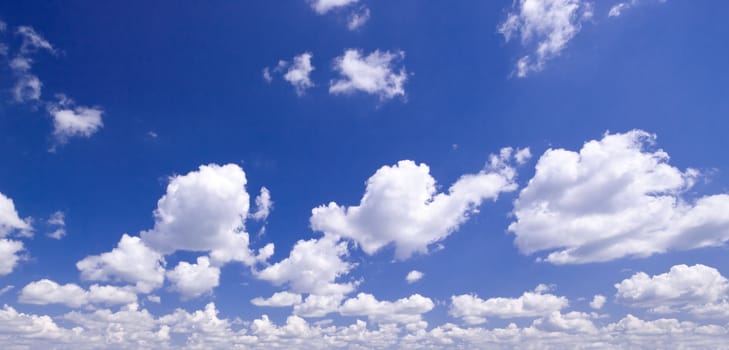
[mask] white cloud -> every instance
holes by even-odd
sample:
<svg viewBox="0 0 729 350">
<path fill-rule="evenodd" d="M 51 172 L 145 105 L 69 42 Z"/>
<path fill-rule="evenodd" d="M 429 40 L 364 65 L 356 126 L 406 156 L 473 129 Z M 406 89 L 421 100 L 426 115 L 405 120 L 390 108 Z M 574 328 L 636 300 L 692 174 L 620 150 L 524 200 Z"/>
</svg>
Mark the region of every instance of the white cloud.
<svg viewBox="0 0 729 350">
<path fill-rule="evenodd" d="M 639 5 L 642 1 L 638 0 L 632 0 L 628 1 L 624 1 L 616 4 L 610 8 L 608 15 L 610 17 L 617 17 L 622 15 L 624 11 Z M 665 3 L 667 0 L 657 0 L 658 3 Z"/>
<path fill-rule="evenodd" d="M 28 73 L 20 76 L 18 78 L 15 85 L 12 90 L 15 101 L 20 103 L 25 102 L 32 101 L 36 101 L 40 99 L 42 87 L 43 85 L 39 78 L 32 74 Z"/>
<path fill-rule="evenodd" d="M 507 298 L 497 297 L 484 300 L 474 295 L 460 295 L 451 297 L 450 315 L 454 317 L 461 318 L 466 324 L 480 324 L 486 322 L 488 317 L 496 317 L 504 319 L 523 317 L 536 317 L 548 315 L 555 311 L 559 311 L 568 306 L 568 300 L 564 297 L 543 293 L 548 289 L 545 285 L 541 285 L 531 292 L 525 292 L 518 298 Z"/>
<path fill-rule="evenodd" d="M 417 294 L 391 302 L 387 301 L 378 301 L 373 295 L 365 293 L 360 293 L 355 297 L 345 301 L 339 310 L 340 314 L 346 316 L 367 316 L 370 321 L 377 323 L 403 323 L 407 324 L 416 323 L 422 321 L 422 314 L 426 313 L 432 310 L 435 306 L 432 300 Z"/>
<path fill-rule="evenodd" d="M 293 63 L 288 70 L 283 76 L 283 78 L 294 86 L 296 93 L 300 96 L 304 94 L 306 90 L 314 86 L 314 85 L 310 78 L 311 73 L 315 68 L 311 65 L 312 53 L 306 52 L 294 57 Z"/>
<path fill-rule="evenodd" d="M 20 218 L 13 200 L 2 193 L 0 193 L 0 238 L 6 237 L 13 233 L 17 233 L 21 236 L 27 236 L 32 230 L 29 219 L 24 220 Z"/>
<path fill-rule="evenodd" d="M 416 270 L 411 270 L 406 276 L 406 281 L 411 284 L 416 282 L 423 278 L 425 274 L 421 272 Z"/>
<path fill-rule="evenodd" d="M 258 297 L 251 300 L 251 304 L 261 307 L 278 307 L 293 306 L 302 303 L 302 298 L 300 294 L 292 293 L 284 291 L 275 293 L 269 298 L 264 298 Z"/>
<path fill-rule="evenodd" d="M 533 322 L 533 327 L 542 330 L 549 332 L 583 333 L 596 333 L 597 329 L 592 321 L 590 320 L 591 316 L 585 313 L 577 312 L 570 312 L 566 314 L 563 314 L 558 311 L 553 311 L 544 317 Z"/>
<path fill-rule="evenodd" d="M 605 296 L 598 294 L 593 296 L 593 298 L 589 305 L 592 309 L 599 310 L 603 307 L 607 300 Z"/>
<path fill-rule="evenodd" d="M 515 0 L 513 12 L 508 13 L 507 19 L 498 27 L 499 32 L 503 34 L 508 43 L 514 36 L 519 35 L 523 46 L 530 47 L 535 52 L 524 56 L 517 63 L 516 75 L 523 78 L 532 72 L 542 71 L 547 61 L 559 55 L 570 41 L 581 29 L 581 23 L 592 17 L 592 4 L 583 0 Z"/>
<path fill-rule="evenodd" d="M 22 252 L 24 250 L 24 246 L 22 242 L 14 240 L 6 239 L 0 239 L 0 277 L 11 273 L 14 269 L 21 258 L 18 253 Z"/>
<path fill-rule="evenodd" d="M 80 271 L 82 279 L 97 281 L 120 281 L 134 283 L 139 292 L 148 293 L 157 288 L 161 287 L 164 281 L 164 259 L 160 254 L 151 249 L 139 238 L 124 234 L 116 247 L 111 251 L 100 255 L 87 257 L 75 264 Z"/>
<path fill-rule="evenodd" d="M 266 220 L 268 217 L 273 207 L 273 203 L 270 192 L 266 187 L 261 187 L 259 195 L 255 198 L 256 208 L 256 212 L 252 213 L 250 217 L 255 220 Z"/>
<path fill-rule="evenodd" d="M 406 259 L 416 253 L 427 254 L 429 245 L 442 241 L 466 221 L 471 213 L 477 212 L 479 206 L 484 199 L 495 200 L 501 192 L 515 190 L 514 169 L 506 164 L 511 157 L 512 149 L 504 149 L 502 155 L 491 157 L 491 162 L 482 172 L 464 175 L 450 187 L 447 193 L 437 193 L 436 182 L 430 174 L 428 166 L 407 160 L 392 166 L 385 166 L 379 169 L 367 182 L 365 193 L 358 206 L 341 206 L 333 202 L 326 206 L 321 206 L 312 210 L 311 227 L 315 230 L 353 239 L 370 256 L 389 244 L 394 244 L 396 258 L 401 260 Z"/>
<path fill-rule="evenodd" d="M 330 82 L 329 93 L 334 94 L 350 94 L 356 92 L 363 92 L 373 95 L 377 95 L 382 101 L 405 95 L 404 85 L 407 80 L 408 75 L 404 67 L 397 69 L 396 62 L 402 60 L 405 55 L 402 51 L 393 52 L 376 50 L 365 56 L 360 50 L 352 49 L 347 49 L 342 56 L 336 57 L 334 64 L 335 70 L 340 74 L 342 78 Z"/>
<path fill-rule="evenodd" d="M 353 12 L 350 16 L 348 22 L 348 29 L 353 31 L 358 29 L 364 25 L 368 21 L 370 17 L 370 11 L 368 7 L 363 6 L 358 10 Z"/>
<path fill-rule="evenodd" d="M 638 129 L 622 134 L 606 134 L 603 139 L 587 142 L 578 153 L 563 149 L 548 149 L 537 162 L 535 175 L 521 192 L 514 208 L 515 220 L 508 229 L 516 235 L 515 243 L 521 252 L 528 254 L 543 251 L 550 251 L 545 260 L 557 264 L 573 264 L 614 260 L 625 256 L 644 257 L 672 250 L 682 250 L 721 245 L 729 239 L 729 195 L 723 194 L 702 197 L 689 201 L 682 195 L 691 188 L 699 175 L 698 171 L 691 169 L 683 171 L 668 164 L 668 154 L 661 150 L 651 150 L 656 137 Z"/>
<path fill-rule="evenodd" d="M 56 54 L 57 50 L 44 38 L 31 27 L 29 26 L 20 26 L 17 30 L 17 34 L 22 37 L 22 42 L 20 50 L 22 55 L 28 54 L 39 50 L 43 50 L 47 51 L 52 54 Z"/>
<path fill-rule="evenodd" d="M 60 144 L 65 144 L 71 137 L 89 137 L 98 131 L 103 125 L 102 117 L 103 112 L 100 108 L 96 107 L 74 106 L 74 102 L 63 95 L 58 95 L 59 102 L 53 103 L 49 103 L 47 107 L 48 113 L 52 116 L 54 124 L 53 135 Z"/>
<path fill-rule="evenodd" d="M 325 14 L 330 11 L 340 8 L 346 7 L 359 1 L 357 0 L 307 0 L 310 4 L 313 9 L 319 14 Z"/>
<path fill-rule="evenodd" d="M 270 83 L 273 81 L 273 77 L 271 73 L 271 71 L 269 67 L 265 67 L 262 71 L 262 76 L 264 80 L 268 83 Z"/>
<path fill-rule="evenodd" d="M 90 304 L 116 305 L 133 303 L 137 301 L 137 295 L 128 289 L 111 286 L 104 286 L 94 285 L 87 291 L 75 284 L 70 284 L 60 285 L 53 281 L 46 279 L 28 283 L 20 292 L 19 300 L 21 303 L 41 305 L 56 304 L 60 304 L 75 308 Z"/>
<path fill-rule="evenodd" d="M 294 315 L 305 317 L 323 317 L 331 313 L 338 311 L 344 297 L 342 294 L 334 294 L 322 295 L 310 294 L 304 301 L 303 303 L 295 305 L 293 311 Z"/>
<path fill-rule="evenodd" d="M 184 299 L 188 299 L 211 293 L 214 288 L 218 286 L 220 275 L 220 268 L 212 266 L 211 267 L 209 257 L 197 257 L 197 264 L 192 264 L 183 261 L 178 263 L 174 270 L 167 272 L 167 277 L 173 285 L 173 290 L 179 292 Z"/>
<path fill-rule="evenodd" d="M 249 214 L 250 199 L 245 187 L 247 181 L 244 171 L 238 165 L 232 164 L 223 165 L 212 164 L 200 166 L 197 171 L 171 177 L 166 193 L 158 202 L 158 206 L 154 213 L 155 219 L 154 229 L 141 232 L 142 240 L 152 248 L 166 255 L 179 250 L 199 252 L 209 252 L 212 265 L 218 266 L 231 261 L 239 261 L 249 265 L 265 260 L 273 253 L 273 245 L 262 248 L 257 257 L 249 248 L 249 236 L 245 229 L 245 219 Z"/>
<path fill-rule="evenodd" d="M 691 266 L 683 265 L 675 265 L 666 273 L 650 276 L 642 271 L 614 285 L 617 290 L 616 297 L 619 301 L 630 306 L 647 308 L 654 312 L 672 312 L 680 310 L 690 310 L 694 308 L 725 301 L 729 290 L 729 281 L 715 269 L 701 264 Z"/>
<path fill-rule="evenodd" d="M 335 237 L 326 235 L 318 239 L 302 240 L 297 242 L 286 259 L 267 267 L 255 275 L 260 279 L 268 281 L 277 285 L 288 284 L 293 291 L 299 293 L 309 293 L 321 295 L 338 295 L 346 294 L 354 290 L 355 285 L 351 283 L 335 283 L 338 278 L 347 274 L 355 266 L 341 259 L 348 255 L 347 242 L 341 242 Z"/>
<path fill-rule="evenodd" d="M 56 227 L 54 231 L 48 234 L 48 237 L 59 240 L 63 238 L 66 234 L 65 225 L 65 216 L 64 212 L 60 211 L 56 211 L 48 218 L 47 223 L 52 226 Z"/>
</svg>

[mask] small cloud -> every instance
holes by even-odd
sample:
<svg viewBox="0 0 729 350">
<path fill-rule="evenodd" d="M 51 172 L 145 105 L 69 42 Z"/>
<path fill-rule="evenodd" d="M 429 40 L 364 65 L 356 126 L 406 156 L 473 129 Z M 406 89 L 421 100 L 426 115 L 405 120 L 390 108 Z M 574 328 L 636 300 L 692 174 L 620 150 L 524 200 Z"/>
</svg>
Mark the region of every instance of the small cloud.
<svg viewBox="0 0 729 350">
<path fill-rule="evenodd" d="M 363 6 L 358 10 L 353 12 L 350 16 L 348 22 L 348 29 L 352 31 L 356 30 L 363 26 L 370 18 L 370 12 L 369 7 Z"/>
<path fill-rule="evenodd" d="M 65 225 L 65 214 L 61 211 L 57 211 L 50 216 L 47 221 L 48 225 L 55 226 L 56 228 L 55 230 L 47 235 L 48 237 L 59 240 L 63 238 L 66 234 Z"/>
<path fill-rule="evenodd" d="M 406 278 L 407 283 L 411 284 L 416 282 L 423 278 L 425 274 L 421 272 L 416 270 L 412 270 L 407 274 L 405 280 Z"/>
</svg>

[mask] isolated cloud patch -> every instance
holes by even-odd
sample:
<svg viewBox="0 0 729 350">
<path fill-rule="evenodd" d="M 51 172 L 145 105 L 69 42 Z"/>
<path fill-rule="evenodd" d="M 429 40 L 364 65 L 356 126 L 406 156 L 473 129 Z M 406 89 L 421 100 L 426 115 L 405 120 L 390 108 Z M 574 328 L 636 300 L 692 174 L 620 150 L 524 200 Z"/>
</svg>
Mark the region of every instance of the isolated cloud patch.
<svg viewBox="0 0 729 350">
<path fill-rule="evenodd" d="M 640 130 L 635 130 L 621 134 L 605 134 L 602 139 L 589 141 L 577 152 L 561 149 L 548 149 L 537 162 L 535 175 L 521 192 L 514 206 L 515 221 L 508 228 L 516 236 L 515 243 L 521 252 L 527 254 L 543 251 L 549 252 L 544 260 L 556 264 L 574 264 L 607 261 L 625 257 L 644 257 L 672 250 L 683 250 L 722 245 L 729 239 L 729 195 L 721 194 L 689 199 L 684 196 L 701 174 L 695 169 L 681 170 L 669 164 L 669 155 L 661 149 L 653 150 L 656 136 Z"/>
<path fill-rule="evenodd" d="M 403 51 L 394 52 L 377 50 L 365 56 L 361 50 L 353 49 L 347 49 L 342 56 L 337 57 L 334 62 L 334 67 L 341 77 L 330 82 L 329 93 L 334 94 L 348 94 L 360 92 L 378 96 L 382 100 L 388 100 L 398 96 L 405 96 L 404 84 L 407 80 L 408 75 L 404 66 L 397 68 L 397 64 L 406 56 Z"/>
<path fill-rule="evenodd" d="M 274 74 L 281 77 L 293 86 L 298 96 L 303 96 L 308 89 L 315 86 L 310 77 L 311 74 L 315 69 L 311 62 L 313 55 L 309 52 L 305 52 L 299 55 L 293 57 L 293 63 L 290 63 L 284 60 L 280 60 L 274 68 L 265 67 L 263 71 L 263 77 L 268 83 L 272 82 L 274 78 Z"/>
<path fill-rule="evenodd" d="M 533 72 L 541 71 L 548 60 L 558 56 L 581 29 L 582 23 L 592 17 L 592 4 L 583 0 L 516 0 L 512 11 L 498 29 L 503 35 L 507 42 L 518 35 L 523 46 L 534 52 L 521 57 L 516 66 L 516 73 L 518 77 L 524 77 Z"/>
<path fill-rule="evenodd" d="M 341 206 L 334 202 L 312 209 L 311 229 L 352 239 L 368 254 L 372 255 L 389 244 L 394 244 L 396 259 L 405 260 L 416 253 L 424 254 L 428 252 L 428 246 L 443 240 L 467 220 L 470 214 L 475 213 L 483 200 L 490 199 L 495 200 L 500 193 L 516 190 L 514 181 L 515 171 L 508 163 L 512 157 L 513 149 L 504 149 L 499 156 L 492 156 L 489 164 L 480 173 L 464 175 L 449 188 L 447 193 L 438 193 L 435 179 L 431 176 L 429 166 L 408 160 L 402 161 L 392 166 L 384 166 L 368 179 L 365 192 L 358 206 Z"/>
<path fill-rule="evenodd" d="M 59 101 L 54 103 L 49 103 L 47 109 L 48 113 L 52 116 L 54 125 L 53 134 L 59 144 L 63 144 L 73 137 L 83 137 L 88 138 L 98 131 L 103 125 L 102 117 L 103 111 L 97 107 L 76 106 L 73 100 L 69 99 L 63 95 L 59 95 Z"/>
</svg>

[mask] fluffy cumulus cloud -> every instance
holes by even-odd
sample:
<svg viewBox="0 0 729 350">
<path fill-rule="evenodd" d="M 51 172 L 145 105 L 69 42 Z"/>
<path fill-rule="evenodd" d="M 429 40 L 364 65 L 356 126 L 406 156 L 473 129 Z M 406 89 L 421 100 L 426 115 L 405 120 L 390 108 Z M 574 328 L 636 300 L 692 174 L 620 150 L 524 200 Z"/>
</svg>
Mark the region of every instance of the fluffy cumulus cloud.
<svg viewBox="0 0 729 350">
<path fill-rule="evenodd" d="M 378 301 L 373 295 L 365 293 L 359 293 L 356 297 L 346 300 L 339 309 L 340 314 L 346 316 L 365 316 L 370 320 L 376 323 L 399 323 L 410 324 L 420 322 L 423 314 L 432 310 L 435 305 L 431 299 L 417 294 L 391 302 L 387 301 Z"/>
<path fill-rule="evenodd" d="M 341 8 L 349 6 L 359 1 L 360 0 L 307 0 L 310 4 L 313 9 L 319 14 L 324 14 L 330 11 Z"/>
<path fill-rule="evenodd" d="M 683 265 L 673 266 L 667 273 L 651 276 L 643 272 L 636 273 L 631 277 L 615 284 L 617 301 L 635 307 L 647 308 L 654 312 L 663 313 L 684 310 L 701 314 L 706 314 L 710 309 L 719 310 L 725 307 L 729 289 L 729 281 L 715 269 L 701 264 L 691 266 Z"/>
<path fill-rule="evenodd" d="M 405 259 L 416 253 L 427 253 L 429 246 L 446 238 L 468 219 L 469 215 L 477 211 L 482 201 L 488 199 L 494 200 L 503 192 L 515 190 L 516 186 L 514 182 L 515 170 L 507 164 L 512 157 L 513 151 L 509 148 L 503 150 L 500 155 L 493 155 L 486 169 L 478 173 L 464 175 L 449 188 L 447 193 L 438 193 L 435 180 L 430 174 L 429 166 L 409 161 L 401 161 L 395 165 L 382 167 L 367 181 L 365 193 L 358 206 L 341 206 L 334 202 L 313 209 L 311 219 L 311 227 L 315 230 L 352 239 L 370 256 L 389 244 L 394 244 L 396 259 Z"/>
<path fill-rule="evenodd" d="M 268 281 L 276 285 L 288 285 L 291 290 L 297 293 L 309 293 L 319 295 L 341 295 L 349 293 L 354 290 L 355 284 L 351 282 L 343 283 L 336 280 L 345 275 L 355 266 L 342 259 L 348 255 L 348 243 L 340 241 L 337 237 L 326 235 L 318 239 L 302 240 L 298 241 L 292 249 L 289 256 L 283 260 L 271 265 L 260 271 L 255 275 L 260 279 Z"/>
<path fill-rule="evenodd" d="M 15 239 L 6 238 L 11 235 L 19 237 L 27 237 L 32 235 L 32 228 L 30 224 L 30 219 L 21 219 L 17 211 L 13 200 L 1 193 L 0 194 L 0 277 L 9 274 L 14 270 L 21 258 L 20 253 L 24 250 L 24 246 L 23 242 Z"/>
<path fill-rule="evenodd" d="M 516 0 L 514 4 L 514 9 L 508 15 L 506 19 L 498 28 L 499 32 L 503 34 L 507 42 L 518 36 L 521 41 L 522 45 L 534 51 L 520 58 L 516 66 L 516 74 L 520 77 L 524 77 L 533 72 L 541 71 L 548 60 L 560 55 L 567 45 L 581 29 L 582 23 L 592 17 L 592 4 L 583 0 Z"/>
<path fill-rule="evenodd" d="M 497 297 L 484 300 L 474 295 L 460 295 L 451 297 L 451 304 L 449 312 L 451 316 L 461 318 L 466 324 L 480 324 L 486 322 L 488 317 L 495 317 L 504 319 L 524 317 L 536 317 L 548 315 L 555 311 L 559 311 L 568 306 L 568 302 L 567 298 L 547 293 L 545 293 L 548 289 L 545 285 L 540 285 L 533 291 L 523 293 L 523 295 L 517 298 L 509 298 Z"/>
<path fill-rule="evenodd" d="M 134 237 L 124 234 L 116 247 L 112 251 L 82 259 L 76 265 L 81 274 L 82 279 L 94 281 L 111 281 L 133 283 L 138 291 L 147 293 L 163 285 L 165 273 L 164 260 L 161 254 L 151 249 L 138 237 Z"/>
<path fill-rule="evenodd" d="M 209 252 L 212 265 L 218 266 L 231 261 L 239 261 L 250 266 L 266 259 L 273 253 L 273 245 L 262 248 L 257 255 L 249 249 L 249 236 L 245 229 L 245 219 L 249 216 L 250 197 L 245 187 L 247 182 L 245 172 L 238 165 L 232 164 L 223 165 L 211 164 L 202 166 L 197 170 L 184 175 L 173 176 L 168 184 L 166 193 L 158 202 L 158 206 L 154 213 L 155 219 L 155 227 L 141 233 L 142 240 L 153 249 L 166 255 L 179 251 Z"/>
<path fill-rule="evenodd" d="M 173 290 L 178 291 L 184 299 L 194 298 L 206 294 L 210 294 L 214 288 L 218 286 L 220 275 L 220 269 L 210 265 L 210 261 L 208 257 L 197 257 L 197 263 L 193 264 L 186 262 L 181 262 L 172 270 L 167 273 L 167 277 L 173 286 Z"/>
<path fill-rule="evenodd" d="M 546 261 L 557 264 L 571 264 L 606 261 L 628 256 L 643 257 L 672 250 L 682 250 L 721 245 L 729 239 L 729 195 L 724 194 L 704 196 L 693 199 L 686 198 L 685 193 L 691 189 L 700 173 L 693 169 L 681 170 L 668 164 L 669 156 L 664 150 L 654 148 L 656 136 L 640 130 L 635 130 L 624 133 L 607 134 L 600 140 L 588 141 L 578 152 L 562 149 L 548 149 L 537 162 L 535 175 L 521 192 L 514 206 L 515 220 L 508 229 L 517 236 L 515 242 L 520 251 L 526 254 L 547 251 Z"/>
<path fill-rule="evenodd" d="M 404 67 L 397 68 L 398 63 L 404 58 L 405 54 L 401 51 L 394 52 L 377 50 L 366 55 L 362 51 L 354 49 L 347 49 L 342 56 L 336 58 L 334 64 L 335 69 L 341 77 L 330 82 L 329 93 L 334 94 L 348 94 L 360 92 L 378 96 L 382 100 L 387 100 L 399 96 L 405 96 L 404 84 L 409 76 Z"/>
<path fill-rule="evenodd" d="M 20 292 L 19 300 L 21 303 L 41 305 L 56 304 L 61 304 L 70 307 L 77 308 L 88 304 L 115 305 L 123 305 L 137 302 L 137 295 L 131 289 L 112 286 L 108 286 L 92 285 L 88 291 L 77 285 L 72 283 L 61 285 L 53 281 L 46 279 L 28 283 Z"/>
<path fill-rule="evenodd" d="M 49 103 L 47 107 L 48 113 L 52 116 L 54 125 L 53 134 L 57 141 L 62 144 L 67 142 L 71 137 L 83 137 L 88 138 L 99 130 L 103 125 L 102 116 L 103 112 L 100 108 L 96 107 L 75 106 L 73 101 L 63 95 L 59 95 L 57 103 Z"/>
</svg>

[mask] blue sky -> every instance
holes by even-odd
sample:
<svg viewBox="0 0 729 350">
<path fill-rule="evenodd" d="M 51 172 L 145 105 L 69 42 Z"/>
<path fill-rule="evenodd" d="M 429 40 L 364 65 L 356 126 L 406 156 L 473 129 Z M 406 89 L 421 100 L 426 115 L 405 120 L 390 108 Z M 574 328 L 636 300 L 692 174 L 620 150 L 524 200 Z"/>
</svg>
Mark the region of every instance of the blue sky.
<svg viewBox="0 0 729 350">
<path fill-rule="evenodd" d="M 0 305 L 0 343 L 11 348 L 466 348 L 679 347 L 721 347 L 729 337 L 729 267 L 725 258 L 729 237 L 729 160 L 725 156 L 729 90 L 727 4 L 652 0 L 605 1 L 547 0 L 429 2 L 352 0 L 112 2 L 32 1 L 0 3 Z"/>
</svg>

